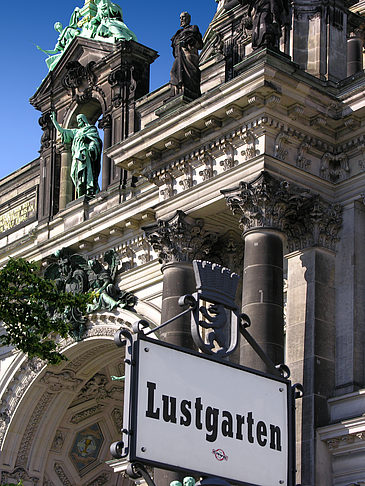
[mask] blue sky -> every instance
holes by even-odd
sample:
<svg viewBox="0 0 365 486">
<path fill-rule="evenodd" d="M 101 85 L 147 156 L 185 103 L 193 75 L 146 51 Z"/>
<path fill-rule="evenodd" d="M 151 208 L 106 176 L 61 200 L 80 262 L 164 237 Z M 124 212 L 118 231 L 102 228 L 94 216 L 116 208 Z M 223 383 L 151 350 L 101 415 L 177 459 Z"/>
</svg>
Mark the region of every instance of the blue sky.
<svg viewBox="0 0 365 486">
<path fill-rule="evenodd" d="M 48 73 L 45 61 L 46 56 L 35 48 L 36 43 L 44 49 L 53 49 L 58 37 L 52 25 L 57 21 L 61 21 L 64 25 L 68 24 L 73 8 L 84 5 L 84 0 L 40 1 L 31 2 L 23 0 L 15 0 L 16 7 L 10 2 L 4 2 L 2 9 L 3 24 L 0 30 L 1 60 L 0 92 L 2 112 L 0 120 L 0 142 L 1 146 L 0 169 L 0 179 L 37 158 L 40 144 L 41 130 L 38 124 L 40 113 L 29 104 L 29 100 Z M 170 44 L 170 39 L 179 27 L 179 13 L 186 10 L 192 15 L 192 23 L 197 24 L 203 35 L 218 6 L 214 0 L 176 0 L 151 2 L 146 0 L 121 0 L 117 2 L 123 9 L 125 23 L 135 32 L 140 42 L 158 51 L 160 56 L 151 67 L 151 91 L 169 81 L 169 73 L 173 60 Z"/>
</svg>

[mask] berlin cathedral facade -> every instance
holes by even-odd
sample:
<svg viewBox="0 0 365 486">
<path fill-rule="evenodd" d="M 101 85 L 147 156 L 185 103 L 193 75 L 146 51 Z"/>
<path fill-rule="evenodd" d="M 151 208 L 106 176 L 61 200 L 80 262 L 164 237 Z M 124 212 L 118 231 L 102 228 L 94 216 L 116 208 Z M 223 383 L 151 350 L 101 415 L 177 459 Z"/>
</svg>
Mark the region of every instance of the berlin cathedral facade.
<svg viewBox="0 0 365 486">
<path fill-rule="evenodd" d="M 9 348 L 0 347 L 0 484 L 23 482 L 24 486 L 85 486 L 130 484 L 122 463 L 113 462 L 108 447 L 119 439 L 122 426 L 124 382 L 110 378 L 124 376 L 123 350 L 116 348 L 112 337 L 122 327 L 130 328 L 137 319 L 147 320 L 153 328 L 182 312 L 177 299 L 195 290 L 192 260 L 205 260 L 227 267 L 241 276 L 235 301 L 251 320 L 250 333 L 275 364 L 285 363 L 290 369 L 292 383 L 302 383 L 305 395 L 296 402 L 296 484 L 304 486 L 365 486 L 365 112 L 363 57 L 365 2 L 361 0 L 270 1 L 220 0 L 206 32 L 201 34 L 186 11 L 181 16 L 181 27 L 173 38 L 174 62 L 169 83 L 149 93 L 149 68 L 159 54 L 151 48 L 140 44 L 124 23 L 120 7 L 109 0 L 89 1 L 74 13 L 69 26 L 61 30 L 55 53 L 46 60 L 50 71 L 30 101 L 38 112 L 43 133 L 38 158 L 0 181 L 0 265 L 5 265 L 10 256 L 40 262 L 44 270 L 52 263 L 67 266 L 76 289 L 103 288 L 78 336 L 60 340 L 59 345 L 67 360 L 56 366 Z M 192 347 L 189 319 L 184 316 L 160 332 L 159 338 L 179 346 Z M 262 363 L 242 339 L 231 360 L 261 370 Z M 156 486 L 167 486 L 179 476 L 158 470 L 155 475 Z M 75 255 L 92 264 L 93 282 L 77 268 Z M 97 279 L 108 284 L 95 287 Z"/>
</svg>

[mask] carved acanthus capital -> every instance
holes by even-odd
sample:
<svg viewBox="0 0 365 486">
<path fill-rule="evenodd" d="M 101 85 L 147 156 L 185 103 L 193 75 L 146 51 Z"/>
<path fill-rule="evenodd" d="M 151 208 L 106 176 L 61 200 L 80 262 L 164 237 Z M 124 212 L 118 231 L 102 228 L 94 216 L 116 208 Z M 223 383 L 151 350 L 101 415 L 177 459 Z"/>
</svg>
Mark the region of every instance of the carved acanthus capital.
<svg viewBox="0 0 365 486">
<path fill-rule="evenodd" d="M 244 247 L 244 243 L 240 235 L 232 230 L 228 230 L 225 234 L 219 236 L 216 243 L 214 244 L 211 252 L 209 258 L 216 263 L 228 268 L 234 272 L 240 275 L 243 269 Z"/>
<path fill-rule="evenodd" d="M 186 215 L 183 211 L 179 211 L 170 219 L 165 221 L 160 220 L 155 224 L 143 228 L 149 242 L 153 248 L 159 255 L 159 259 L 161 263 L 176 262 L 191 262 L 195 259 L 200 260 L 206 259 L 210 252 L 213 245 L 217 240 L 217 234 L 209 232 L 204 229 L 204 219 L 195 219 Z"/>
<path fill-rule="evenodd" d="M 240 223 L 243 232 L 246 232 L 253 228 L 271 228 L 283 231 L 292 224 L 296 214 L 298 206 L 304 204 L 310 197 L 309 193 L 302 189 L 294 188 L 286 181 L 276 179 L 266 172 L 262 172 L 256 179 L 251 182 L 241 182 L 237 188 L 222 191 L 228 205 L 232 212 L 241 216 Z"/>
<path fill-rule="evenodd" d="M 333 250 L 338 239 L 338 234 L 342 224 L 342 207 L 337 204 L 332 204 L 309 192 L 309 191 L 287 181 L 276 179 L 266 172 L 262 172 L 253 182 L 241 182 L 238 187 L 222 191 L 228 206 L 234 214 L 240 214 L 240 226 L 244 234 L 253 229 L 258 228 L 274 229 L 282 232 L 287 236 L 289 251 L 301 249 L 312 246 L 320 246 Z"/>
<path fill-rule="evenodd" d="M 322 199 L 318 195 L 312 197 L 312 205 L 311 210 L 306 220 L 308 228 L 307 230 L 312 236 L 312 245 L 318 246 L 334 250 L 337 242 L 339 240 L 338 235 L 342 225 L 342 206 L 339 204 L 332 204 Z"/>
</svg>

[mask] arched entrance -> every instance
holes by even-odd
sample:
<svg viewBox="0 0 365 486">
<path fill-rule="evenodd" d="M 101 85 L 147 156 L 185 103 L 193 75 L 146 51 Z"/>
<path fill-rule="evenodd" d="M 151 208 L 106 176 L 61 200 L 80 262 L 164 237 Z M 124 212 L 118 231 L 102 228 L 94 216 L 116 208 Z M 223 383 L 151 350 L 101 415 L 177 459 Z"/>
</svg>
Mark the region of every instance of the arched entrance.
<svg viewBox="0 0 365 486">
<path fill-rule="evenodd" d="M 59 366 L 46 366 L 37 360 L 19 362 L 8 372 L 13 374 L 1 403 L 7 405 L 0 417 L 7 418 L 1 430 L 2 450 L 0 461 L 1 482 L 15 482 L 22 478 L 24 486 L 79 486 L 104 485 L 119 486 L 129 481 L 121 475 L 116 475 L 105 462 L 112 459 L 109 449 L 111 443 L 120 439 L 120 430 L 122 426 L 124 383 L 120 381 L 113 381 L 111 376 L 124 376 L 124 350 L 115 346 L 113 339 L 115 332 L 122 326 L 130 328 L 133 322 L 142 317 L 128 311 L 92 314 L 86 337 L 82 342 L 75 343 L 71 339 L 63 343 L 63 353 L 68 359 Z"/>
</svg>

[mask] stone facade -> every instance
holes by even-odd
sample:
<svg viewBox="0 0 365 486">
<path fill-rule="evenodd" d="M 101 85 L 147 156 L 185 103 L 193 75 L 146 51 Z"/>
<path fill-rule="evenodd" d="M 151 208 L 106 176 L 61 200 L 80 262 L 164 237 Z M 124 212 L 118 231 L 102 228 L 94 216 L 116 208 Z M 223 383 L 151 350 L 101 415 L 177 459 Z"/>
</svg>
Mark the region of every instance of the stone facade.
<svg viewBox="0 0 365 486">
<path fill-rule="evenodd" d="M 247 6 L 240 0 L 219 0 L 215 16 L 206 32 L 200 58 L 202 96 L 194 100 L 172 99 L 169 85 L 148 94 L 150 64 L 156 59 L 156 51 L 132 41 L 113 44 L 76 37 L 52 73 L 48 75 L 30 101 L 41 113 L 39 123 L 43 130 L 39 158 L 0 181 L 0 266 L 12 255 L 46 263 L 55 251 L 65 247 L 88 258 L 99 257 L 107 250 L 114 249 L 121 259 L 120 285 L 137 296 L 136 313 L 120 309 L 91 315 L 83 341 L 64 340 L 61 345 L 68 360 L 56 368 L 3 347 L 0 351 L 0 479 L 4 482 L 23 479 L 24 485 L 120 485 L 129 480 L 106 465 L 109 444 L 120 437 L 123 386 L 109 378 L 124 375 L 123 357 L 111 340 L 120 325 L 130 326 L 140 317 L 155 326 L 179 313 L 178 296 L 195 291 L 191 260 L 199 257 L 228 266 L 244 278 L 237 300 L 251 319 L 253 335 L 277 364 L 284 361 L 291 369 L 293 383 L 303 383 L 305 397 L 297 402 L 296 448 L 297 454 L 297 483 L 303 486 L 345 486 L 365 484 L 364 451 L 365 423 L 363 417 L 364 402 L 365 264 L 363 245 L 365 236 L 364 175 L 365 77 L 362 68 L 362 40 L 359 53 L 352 39 L 363 39 L 364 2 L 336 2 L 332 5 L 322 1 L 294 3 L 280 39 L 280 51 L 265 49 L 252 51 Z M 57 136 L 49 115 L 54 108 L 63 127 L 73 127 L 78 114 L 83 113 L 104 132 L 102 191 L 94 199 L 74 198 L 70 176 L 71 151 Z M 182 318 L 164 331 L 162 338 L 179 345 L 192 346 L 186 318 Z M 241 344 L 241 351 L 233 357 L 238 363 L 260 366 Z M 158 486 L 166 486 L 175 476 L 157 470 Z M 93 451 L 82 451 L 83 437 L 96 442 Z M 285 324 L 283 320 L 283 276 L 285 280 Z"/>
</svg>

